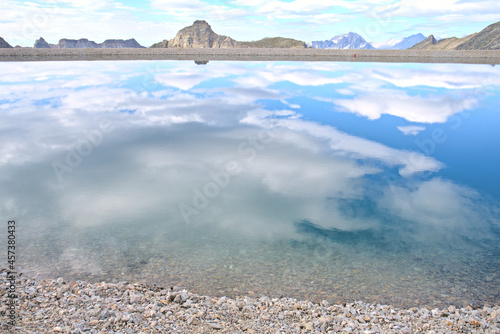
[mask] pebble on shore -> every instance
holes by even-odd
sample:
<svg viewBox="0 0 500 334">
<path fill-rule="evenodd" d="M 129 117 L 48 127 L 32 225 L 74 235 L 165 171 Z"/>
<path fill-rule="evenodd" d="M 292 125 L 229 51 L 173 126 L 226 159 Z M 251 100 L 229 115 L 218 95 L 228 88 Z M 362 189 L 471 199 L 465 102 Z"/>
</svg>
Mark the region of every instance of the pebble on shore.
<svg viewBox="0 0 500 334">
<path fill-rule="evenodd" d="M 459 308 L 453 306 L 443 309 L 426 307 L 406 309 L 383 305 L 358 302 L 340 305 L 332 305 L 326 301 L 315 303 L 287 298 L 269 298 L 265 296 L 244 297 L 232 299 L 226 297 L 218 298 L 197 295 L 177 287 L 159 287 L 125 282 L 113 283 L 89 283 L 85 281 L 65 281 L 62 277 L 55 280 L 40 280 L 22 276 L 17 279 L 16 293 L 19 298 L 16 305 L 17 322 L 15 328 L 7 324 L 7 299 L 8 283 L 5 270 L 0 275 L 0 297 L 1 331 L 17 333 L 245 333 L 411 333 L 419 332 L 459 333 L 500 333 L 500 305 L 486 306 L 476 309 L 471 307 Z"/>
</svg>

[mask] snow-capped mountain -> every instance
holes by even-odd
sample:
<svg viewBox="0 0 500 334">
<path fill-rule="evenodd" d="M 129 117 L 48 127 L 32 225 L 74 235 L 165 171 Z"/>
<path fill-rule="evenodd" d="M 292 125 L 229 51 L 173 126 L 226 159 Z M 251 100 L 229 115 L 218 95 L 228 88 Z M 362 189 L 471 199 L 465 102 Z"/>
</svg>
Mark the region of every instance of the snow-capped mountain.
<svg viewBox="0 0 500 334">
<path fill-rule="evenodd" d="M 313 41 L 307 44 L 310 47 L 320 49 L 374 49 L 374 47 L 363 38 L 359 35 L 355 33 L 349 32 L 348 34 L 340 35 L 336 36 L 329 40 L 323 41 Z"/>
<path fill-rule="evenodd" d="M 426 38 L 427 37 L 420 33 L 414 35 L 403 38 L 403 40 L 392 47 L 392 49 L 407 49 L 417 44 L 426 39 Z"/>
<path fill-rule="evenodd" d="M 402 39 L 392 39 L 381 43 L 373 42 L 371 42 L 371 45 L 375 47 L 377 49 L 389 49 L 391 48 L 402 41 Z"/>
<path fill-rule="evenodd" d="M 423 34 L 419 33 L 411 36 L 406 37 L 401 40 L 391 40 L 381 43 L 372 43 L 373 46 L 378 49 L 407 49 L 414 46 L 415 45 L 426 39 L 426 38 Z"/>
</svg>

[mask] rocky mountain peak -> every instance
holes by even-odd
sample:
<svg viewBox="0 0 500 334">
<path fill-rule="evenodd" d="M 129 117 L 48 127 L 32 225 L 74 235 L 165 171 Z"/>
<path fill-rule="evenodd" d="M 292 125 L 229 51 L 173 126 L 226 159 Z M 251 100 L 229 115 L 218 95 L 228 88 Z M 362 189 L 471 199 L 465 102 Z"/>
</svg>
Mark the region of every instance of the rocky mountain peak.
<svg viewBox="0 0 500 334">
<path fill-rule="evenodd" d="M 335 36 L 329 40 L 323 41 L 313 41 L 308 45 L 311 47 L 321 49 L 373 49 L 375 48 L 357 33 L 350 32 L 343 35 L 339 35 Z"/>
<path fill-rule="evenodd" d="M 237 41 L 227 36 L 219 35 L 213 31 L 210 25 L 204 20 L 196 20 L 192 25 L 181 29 L 173 39 L 160 42 L 153 44 L 150 48 L 307 48 L 304 42 L 288 38 L 277 37 L 269 38 L 265 38 L 257 41 L 245 42 Z"/>
<path fill-rule="evenodd" d="M 203 26 L 207 27 L 211 29 L 211 26 L 204 20 L 195 20 L 193 24 L 193 26 Z"/>
<path fill-rule="evenodd" d="M 431 35 L 419 43 L 408 49 L 415 50 L 425 50 L 430 48 L 434 45 L 438 43 L 438 42 L 433 35 Z"/>
<path fill-rule="evenodd" d="M 204 20 L 196 20 L 193 24 L 192 26 L 184 28 L 180 31 L 185 31 L 194 30 L 200 34 L 215 34 L 210 25 Z"/>
<path fill-rule="evenodd" d="M 0 38 L 0 48 L 12 48 L 12 46 L 1 37 Z"/>
<path fill-rule="evenodd" d="M 34 48 L 46 48 L 50 49 L 51 48 L 49 44 L 41 37 L 39 38 L 41 39 L 36 40 L 35 45 L 34 43 Z"/>
<path fill-rule="evenodd" d="M 205 20 L 196 20 L 193 25 L 183 28 L 177 33 L 176 37 L 168 42 L 168 47 L 177 48 L 226 48 L 235 47 L 237 42 L 226 36 L 216 34 Z"/>
<path fill-rule="evenodd" d="M 423 41 L 427 41 L 429 43 L 434 45 L 435 44 L 438 42 L 433 35 L 431 35 L 425 40 Z"/>
</svg>

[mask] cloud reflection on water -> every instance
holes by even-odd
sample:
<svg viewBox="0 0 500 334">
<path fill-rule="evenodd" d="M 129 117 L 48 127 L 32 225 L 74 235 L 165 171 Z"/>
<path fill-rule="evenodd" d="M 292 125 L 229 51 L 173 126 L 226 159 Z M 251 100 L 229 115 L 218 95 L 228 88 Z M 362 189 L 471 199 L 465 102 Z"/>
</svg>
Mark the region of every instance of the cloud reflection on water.
<svg viewBox="0 0 500 334">
<path fill-rule="evenodd" d="M 430 94 L 416 94 L 402 87 L 427 86 L 445 89 L 468 89 L 480 86 L 485 75 L 491 79 L 495 70 L 465 66 L 466 75 L 450 71 L 448 67 L 434 67 L 434 72 L 410 71 L 382 67 L 376 71 L 345 64 L 293 64 L 288 66 L 270 63 L 252 64 L 220 62 L 201 68 L 185 62 L 159 62 L 153 67 L 151 62 L 17 63 L 11 68 L 2 63 L 0 103 L 3 121 L 0 130 L 0 168 L 2 172 L 2 216 L 29 215 L 50 217 L 72 226 L 81 227 L 148 219 L 169 224 L 186 224 L 178 206 L 183 204 L 197 211 L 191 217 L 191 223 L 216 226 L 258 237 L 296 237 L 295 223 L 305 220 L 324 229 L 356 230 L 380 228 L 387 216 L 358 217 L 346 215 L 341 208 L 343 203 L 367 198 L 391 216 L 430 229 L 438 227 L 469 235 L 472 229 L 483 236 L 489 233 L 489 226 L 498 224 L 498 216 L 486 207 L 480 193 L 435 175 L 445 164 L 420 153 L 396 148 L 340 131 L 332 124 L 327 125 L 305 120 L 301 114 L 308 106 L 287 101 L 312 87 L 333 86 L 324 96 L 308 95 L 312 99 L 326 101 L 372 119 L 388 114 L 419 123 L 442 123 L 458 112 L 473 109 L 479 99 L 475 94 L 462 99 L 444 90 Z M 64 163 L 66 155 L 103 119 L 109 119 L 115 129 L 60 182 L 50 166 L 55 160 Z M 214 183 L 212 175 L 223 173 L 228 162 L 237 162 L 241 169 L 209 202 L 205 209 L 197 209 L 192 202 L 208 183 Z M 272 142 L 254 144 L 262 130 L 272 133 Z M 283 101 L 285 109 L 267 108 L 263 100 Z M 385 172 L 395 169 L 400 172 L 396 180 L 384 181 Z M 279 87 L 284 81 L 297 85 L 292 89 Z M 34 106 L 35 101 L 49 99 L 46 104 Z M 19 185 L 7 181 L 25 178 Z M 378 178 L 383 181 L 373 185 L 372 178 Z M 339 97 L 346 92 L 350 93 L 349 99 Z"/>
</svg>

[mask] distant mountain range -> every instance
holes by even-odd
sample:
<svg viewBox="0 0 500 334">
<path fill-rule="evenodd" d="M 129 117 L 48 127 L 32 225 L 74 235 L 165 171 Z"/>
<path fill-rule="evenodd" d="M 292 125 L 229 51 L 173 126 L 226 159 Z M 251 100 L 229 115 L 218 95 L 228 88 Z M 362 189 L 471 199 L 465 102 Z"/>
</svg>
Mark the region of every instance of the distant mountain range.
<svg viewBox="0 0 500 334">
<path fill-rule="evenodd" d="M 313 48 L 320 49 L 376 49 L 362 37 L 356 33 L 350 32 L 343 35 L 338 35 L 334 37 L 329 40 L 321 41 L 313 41 L 307 44 L 308 46 Z"/>
<path fill-rule="evenodd" d="M 266 38 L 256 41 L 247 42 L 237 41 L 227 36 L 216 34 L 208 23 L 202 20 L 197 20 L 191 25 L 180 30 L 173 39 L 153 44 L 150 48 L 304 48 L 309 47 L 321 49 L 400 49 L 423 50 L 500 50 L 500 22 L 492 24 L 481 31 L 461 38 L 452 37 L 438 40 L 432 35 L 426 38 L 420 33 L 406 37 L 401 40 L 392 40 L 382 43 L 369 43 L 360 35 L 352 32 L 342 35 L 338 35 L 328 40 L 322 41 L 313 41 L 307 44 L 298 40 L 280 37 Z M 50 44 L 41 38 L 34 43 L 34 48 L 144 48 L 135 39 L 123 40 L 108 39 L 99 44 L 84 38 L 78 40 L 68 39 L 61 39 L 58 44 Z M 0 48 L 13 48 L 9 43 L 0 37 Z"/>
<path fill-rule="evenodd" d="M 230 37 L 216 34 L 205 20 L 197 20 L 191 25 L 180 30 L 173 39 L 160 42 L 153 44 L 150 48 L 305 48 L 306 46 L 304 42 L 292 39 L 279 37 L 267 38 L 258 41 L 248 42 L 240 42 L 235 40 Z"/>
<path fill-rule="evenodd" d="M 455 37 L 438 40 L 432 35 L 410 49 L 415 50 L 500 50 L 500 22 L 498 22 L 490 25 L 481 31 L 461 38 L 457 38 Z"/>
<path fill-rule="evenodd" d="M 391 48 L 402 41 L 401 39 L 391 39 L 384 42 L 370 42 L 371 45 L 376 49 L 389 49 Z M 425 40 L 425 35 L 424 38 Z"/>
<path fill-rule="evenodd" d="M 357 33 L 350 32 L 347 34 L 336 36 L 329 40 L 321 41 L 313 41 L 307 44 L 310 47 L 320 49 L 406 49 L 411 47 L 424 40 L 426 37 L 421 33 L 406 37 L 401 40 L 390 40 L 383 43 L 370 43 Z"/>
<path fill-rule="evenodd" d="M 56 48 L 60 49 L 67 48 L 144 48 L 134 39 L 124 40 L 120 39 L 116 40 L 113 39 L 107 40 L 102 43 L 98 44 L 94 42 L 87 39 L 81 39 L 77 40 L 69 39 L 61 39 L 58 44 L 49 44 L 42 37 L 36 41 L 33 48 Z"/>
<path fill-rule="evenodd" d="M 347 34 L 336 36 L 329 40 L 321 41 L 313 41 L 307 44 L 310 47 L 320 49 L 406 49 L 413 46 L 426 38 L 422 33 L 421 33 L 406 37 L 401 40 L 390 40 L 383 43 L 370 43 L 357 33 L 350 32 Z"/>
<path fill-rule="evenodd" d="M 423 34 L 419 33 L 404 38 L 401 40 L 391 40 L 384 43 L 378 44 L 372 43 L 373 46 L 377 49 L 398 49 L 402 50 L 407 49 L 414 46 L 415 45 L 426 39 L 426 38 Z"/>
</svg>

